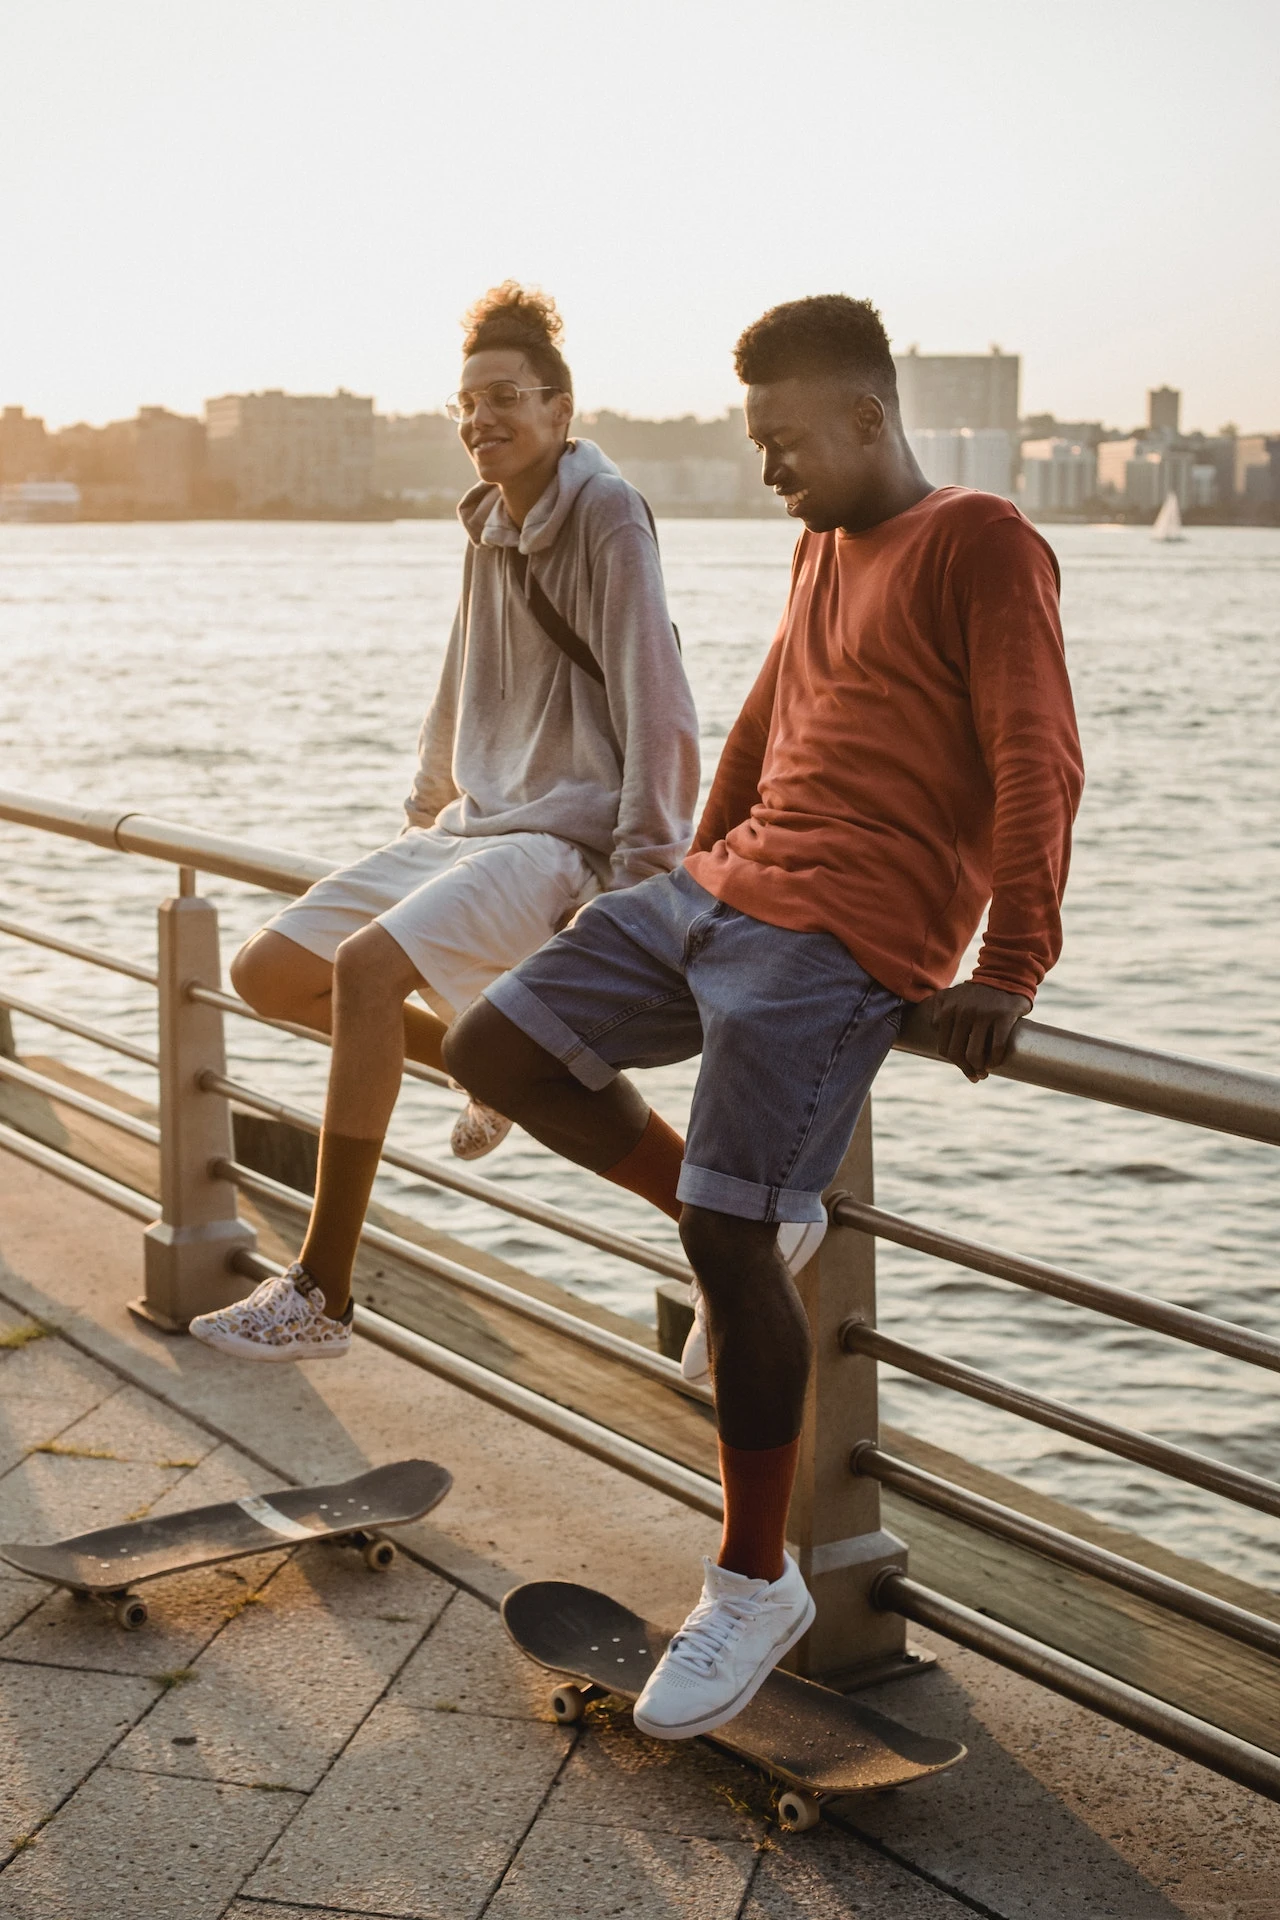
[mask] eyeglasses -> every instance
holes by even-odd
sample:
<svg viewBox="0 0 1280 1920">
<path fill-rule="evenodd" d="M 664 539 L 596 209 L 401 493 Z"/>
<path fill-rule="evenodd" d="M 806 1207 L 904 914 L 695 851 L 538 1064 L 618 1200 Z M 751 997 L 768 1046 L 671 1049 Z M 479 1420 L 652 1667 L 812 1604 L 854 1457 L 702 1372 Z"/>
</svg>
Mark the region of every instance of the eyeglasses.
<svg viewBox="0 0 1280 1920">
<path fill-rule="evenodd" d="M 473 419 L 479 401 L 484 398 L 495 412 L 508 413 L 514 410 L 526 394 L 550 391 L 558 392 L 563 390 L 553 386 L 520 387 L 512 381 L 500 380 L 478 390 L 461 390 L 449 396 L 445 404 L 446 413 L 454 422 Z"/>
</svg>

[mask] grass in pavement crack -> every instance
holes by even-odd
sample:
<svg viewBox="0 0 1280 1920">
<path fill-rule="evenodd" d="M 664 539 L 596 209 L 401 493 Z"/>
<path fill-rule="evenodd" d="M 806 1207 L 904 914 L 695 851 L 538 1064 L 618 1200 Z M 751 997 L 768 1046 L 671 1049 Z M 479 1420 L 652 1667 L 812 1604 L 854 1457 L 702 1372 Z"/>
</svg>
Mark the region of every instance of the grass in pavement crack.
<svg viewBox="0 0 1280 1920">
<path fill-rule="evenodd" d="M 0 1333 L 0 1351 L 20 1349 L 36 1341 L 51 1336 L 51 1330 L 45 1327 L 32 1322 L 26 1322 Z"/>
<path fill-rule="evenodd" d="M 122 1457 L 110 1450 L 82 1447 L 54 1440 L 27 1448 L 27 1453 L 39 1453 L 64 1457 L 113 1461 L 121 1461 Z"/>
<path fill-rule="evenodd" d="M 149 1677 L 165 1692 L 185 1685 L 195 1681 L 198 1677 L 194 1666 L 160 1672 Z"/>
</svg>

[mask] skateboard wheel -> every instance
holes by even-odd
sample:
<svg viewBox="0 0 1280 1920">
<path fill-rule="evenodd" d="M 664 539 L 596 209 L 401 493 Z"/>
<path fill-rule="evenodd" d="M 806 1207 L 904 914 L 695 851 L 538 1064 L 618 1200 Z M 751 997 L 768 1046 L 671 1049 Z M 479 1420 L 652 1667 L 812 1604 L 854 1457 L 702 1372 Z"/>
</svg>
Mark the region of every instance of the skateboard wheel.
<svg viewBox="0 0 1280 1920">
<path fill-rule="evenodd" d="M 802 1790 L 792 1789 L 783 1793 L 779 1798 L 777 1808 L 780 1825 L 787 1832 L 800 1832 L 810 1830 L 820 1822 L 820 1804 L 816 1797 Z"/>
<path fill-rule="evenodd" d="M 382 1572 L 390 1568 L 397 1557 L 397 1549 L 391 1541 L 384 1539 L 371 1539 L 363 1546 L 363 1557 L 366 1565 L 371 1571 Z"/>
<path fill-rule="evenodd" d="M 549 1703 L 555 1719 L 562 1724 L 574 1724 L 582 1719 L 587 1700 L 582 1688 L 571 1683 L 566 1683 L 554 1688 L 549 1697 Z"/>
<path fill-rule="evenodd" d="M 116 1604 L 114 1612 L 115 1619 L 119 1627 L 126 1631 L 134 1631 L 146 1624 L 149 1615 L 146 1603 L 137 1594 L 124 1594 Z"/>
</svg>

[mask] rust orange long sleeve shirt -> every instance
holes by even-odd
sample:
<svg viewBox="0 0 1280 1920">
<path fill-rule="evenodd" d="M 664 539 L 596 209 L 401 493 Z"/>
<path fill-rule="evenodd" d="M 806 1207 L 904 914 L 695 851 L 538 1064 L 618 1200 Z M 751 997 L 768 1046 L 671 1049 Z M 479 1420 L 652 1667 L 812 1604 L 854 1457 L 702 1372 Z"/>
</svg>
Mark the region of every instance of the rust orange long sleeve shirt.
<svg viewBox="0 0 1280 1920">
<path fill-rule="evenodd" d="M 1084 773 L 1058 613 L 1059 574 L 1049 545 L 1007 500 L 957 488 L 942 488 L 866 533 L 803 533 L 795 550 L 789 599 L 777 637 L 729 738 L 686 867 L 702 887 L 748 915 L 781 927 L 833 933 L 873 977 L 911 1002 L 950 983 L 989 900 L 990 911 L 974 979 L 1031 997 L 1061 951 L 1061 904 Z"/>
</svg>

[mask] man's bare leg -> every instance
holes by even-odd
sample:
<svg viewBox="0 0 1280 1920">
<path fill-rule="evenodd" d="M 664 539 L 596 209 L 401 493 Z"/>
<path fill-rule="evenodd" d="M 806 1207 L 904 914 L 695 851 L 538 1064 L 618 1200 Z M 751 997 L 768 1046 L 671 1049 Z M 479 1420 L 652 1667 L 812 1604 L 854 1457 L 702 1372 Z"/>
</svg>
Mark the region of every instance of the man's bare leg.
<svg viewBox="0 0 1280 1920">
<path fill-rule="evenodd" d="M 332 1029 L 333 965 L 279 932 L 266 928 L 252 937 L 234 958 L 230 970 L 233 987 L 250 1006 L 270 1018 L 287 1020 L 328 1034 Z M 443 1069 L 441 1048 L 447 1025 L 426 1007 L 405 1003 L 403 1014 L 405 1056 L 417 1063 Z M 413 991 L 422 984 L 415 973 Z"/>
</svg>

